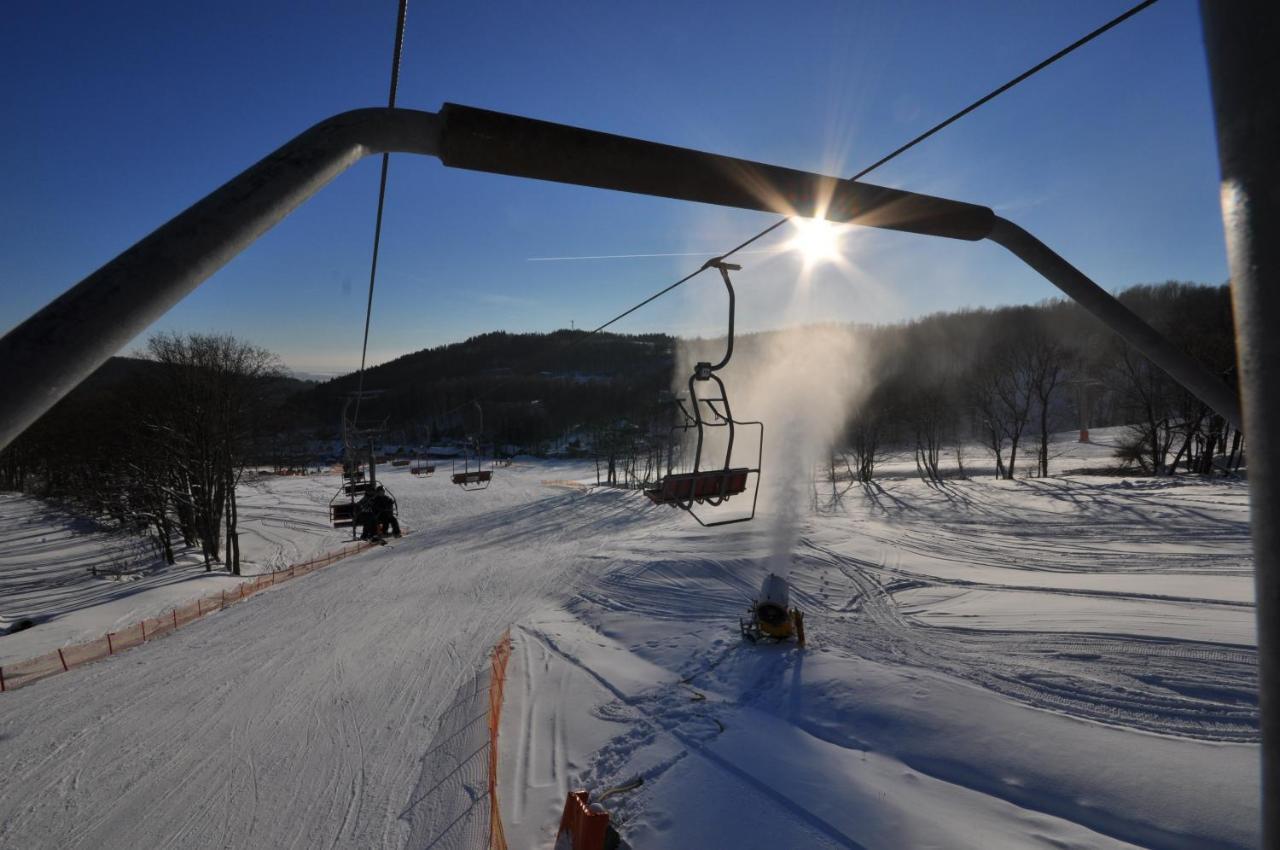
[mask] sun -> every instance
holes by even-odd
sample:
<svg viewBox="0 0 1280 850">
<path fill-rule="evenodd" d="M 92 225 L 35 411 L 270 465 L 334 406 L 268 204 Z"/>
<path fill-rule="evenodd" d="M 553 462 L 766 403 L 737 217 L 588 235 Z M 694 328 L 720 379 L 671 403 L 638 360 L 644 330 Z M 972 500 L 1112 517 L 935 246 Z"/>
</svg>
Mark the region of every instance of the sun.
<svg viewBox="0 0 1280 850">
<path fill-rule="evenodd" d="M 800 253 L 807 268 L 826 262 L 838 261 L 842 256 L 842 240 L 844 229 L 824 219 L 796 218 L 790 220 L 796 231 L 792 239 L 787 243 L 787 247 Z"/>
</svg>

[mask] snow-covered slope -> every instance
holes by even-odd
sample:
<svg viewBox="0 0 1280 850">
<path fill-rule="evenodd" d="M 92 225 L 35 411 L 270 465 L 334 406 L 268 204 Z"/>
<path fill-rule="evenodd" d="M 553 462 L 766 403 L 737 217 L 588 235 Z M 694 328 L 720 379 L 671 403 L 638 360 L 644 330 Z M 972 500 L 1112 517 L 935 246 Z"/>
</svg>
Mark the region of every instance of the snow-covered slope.
<svg viewBox="0 0 1280 850">
<path fill-rule="evenodd" d="M 465 697 L 494 639 L 511 624 L 515 643 L 502 728 L 500 798 L 511 848 L 550 847 L 565 790 L 583 785 L 597 793 L 640 775 L 645 784 L 606 801 L 627 841 L 636 848 L 671 847 L 1215 847 L 1249 847 L 1258 843 L 1257 708 L 1244 484 L 1076 478 L 1010 482 L 968 481 L 933 487 L 905 478 L 859 487 L 784 527 L 773 513 L 746 525 L 707 530 L 635 493 L 545 487 L 539 482 L 586 476 L 586 468 L 529 463 L 498 471 L 488 492 L 463 494 L 444 479 L 388 474 L 411 536 L 249 600 L 150 645 L 0 697 L 0 749 L 8 770 L 0 796 L 0 846 L 129 847 L 464 847 L 469 836 L 455 802 L 488 805 L 467 769 Z M 739 639 L 736 622 L 782 539 L 796 603 L 808 612 L 809 646 L 748 646 Z M 318 512 L 333 481 L 302 478 L 314 487 Z"/>
<path fill-rule="evenodd" d="M 23 620 L 35 626 L 0 638 L 0 665 L 28 659 L 70 644 L 92 639 L 223 589 L 232 589 L 239 581 L 214 564 L 214 572 L 207 571 L 197 548 L 178 549 L 176 564 L 168 567 L 143 537 L 127 534 L 112 534 L 43 500 L 14 493 L 0 493 L 0 633 Z M 249 474 L 242 481 L 238 490 L 242 574 L 254 575 L 277 570 L 338 546 L 349 537 L 329 526 L 325 505 L 337 486 L 332 476 L 314 479 Z"/>
<path fill-rule="evenodd" d="M 993 847 L 1060 846 L 1250 847 L 1258 841 L 1258 722 L 1245 494 L 1240 482 L 1152 482 L 1078 478 L 1023 482 L 959 481 L 937 487 L 902 478 L 847 493 L 840 508 L 804 519 L 790 563 L 794 602 L 808 612 L 809 647 L 749 646 L 737 638 L 736 621 L 771 561 L 774 539 L 769 519 L 710 533 L 666 520 L 627 541 L 612 535 L 596 554 L 609 567 L 569 605 L 521 624 L 513 673 L 523 684 L 504 718 L 503 749 L 509 831 L 529 846 L 545 844 L 564 790 L 580 783 L 598 792 L 643 776 L 643 786 L 608 802 L 634 846 Z M 586 751 L 562 730 L 585 729 Z"/>
</svg>

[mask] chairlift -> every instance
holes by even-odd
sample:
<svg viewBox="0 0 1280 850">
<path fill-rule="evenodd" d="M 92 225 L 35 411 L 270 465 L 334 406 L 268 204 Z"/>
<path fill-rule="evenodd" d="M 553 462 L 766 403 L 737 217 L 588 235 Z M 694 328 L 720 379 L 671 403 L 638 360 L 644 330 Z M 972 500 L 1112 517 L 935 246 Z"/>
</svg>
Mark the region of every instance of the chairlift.
<svg viewBox="0 0 1280 850">
<path fill-rule="evenodd" d="M 432 429 L 428 427 L 426 435 L 426 452 L 422 454 L 415 453 L 412 461 L 410 465 L 410 472 L 412 475 L 425 477 L 430 476 L 436 471 L 436 464 L 431 461 L 430 456 L 430 452 L 432 433 Z"/>
<path fill-rule="evenodd" d="M 485 470 L 478 440 L 472 446 L 467 446 L 462 454 L 463 466 L 459 468 L 455 457 L 452 467 L 452 483 L 467 491 L 488 489 L 492 476 L 492 466 Z"/>
<path fill-rule="evenodd" d="M 359 520 L 358 508 L 362 500 L 371 495 L 378 489 L 376 470 L 378 460 L 374 446 L 374 437 L 381 429 L 366 430 L 362 432 L 348 415 L 348 410 L 352 401 L 376 396 L 381 391 L 366 391 L 359 394 L 349 395 L 344 403 L 342 414 L 343 460 L 342 484 L 329 503 L 330 523 L 335 528 L 351 528 L 353 540 L 356 534 L 356 525 Z M 393 515 L 398 515 L 398 504 L 391 492 L 384 487 L 383 491 L 391 500 Z"/>
<path fill-rule="evenodd" d="M 757 502 L 762 458 L 764 427 L 762 422 L 734 419 L 725 385 L 716 373 L 728 364 L 732 356 L 734 339 L 735 294 L 729 275 L 730 270 L 740 270 L 740 266 L 713 257 L 705 266 L 719 269 L 729 297 L 729 315 L 726 353 L 718 363 L 698 362 L 688 381 L 688 407 L 683 399 L 676 399 L 684 421 L 673 428 L 673 442 L 692 431 L 696 431 L 692 471 L 674 473 L 669 456 L 667 473 L 653 488 L 645 490 L 645 495 L 656 504 L 677 507 L 689 512 L 704 528 L 754 520 Z M 752 496 L 750 514 L 715 520 L 704 519 L 695 506 L 719 507 L 733 497 L 745 494 L 750 489 Z M 734 451 L 739 429 L 757 430 L 758 440 L 754 465 L 735 465 Z M 725 447 L 722 465 L 709 469 L 703 467 L 708 459 L 703 452 L 709 428 L 726 428 Z M 719 395 L 699 397 L 698 384 L 714 381 Z"/>
<path fill-rule="evenodd" d="M 492 461 L 489 468 L 485 469 L 481 451 L 480 436 L 483 431 L 483 414 L 479 402 L 474 401 L 475 418 L 468 428 L 468 439 L 462 455 L 463 465 L 459 470 L 456 457 L 452 463 L 452 483 L 459 486 L 465 491 L 474 491 L 487 489 L 490 484 L 492 476 Z"/>
</svg>

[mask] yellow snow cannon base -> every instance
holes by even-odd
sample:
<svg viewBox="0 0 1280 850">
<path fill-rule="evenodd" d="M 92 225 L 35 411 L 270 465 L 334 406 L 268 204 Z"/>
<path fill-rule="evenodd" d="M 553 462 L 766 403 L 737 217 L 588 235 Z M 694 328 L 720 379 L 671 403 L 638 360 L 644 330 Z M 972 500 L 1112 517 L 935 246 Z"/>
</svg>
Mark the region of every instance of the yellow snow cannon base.
<svg viewBox="0 0 1280 850">
<path fill-rule="evenodd" d="M 794 631 L 791 620 L 789 617 L 776 624 L 771 624 L 762 620 L 758 622 L 758 627 L 761 633 L 765 636 L 780 640 L 785 640 L 791 638 Z"/>
<path fill-rule="evenodd" d="M 797 609 L 790 609 L 782 620 L 771 623 L 755 615 L 755 610 L 750 622 L 740 621 L 743 636 L 754 643 L 764 638 L 779 642 L 795 638 L 798 646 L 805 647 L 804 613 Z"/>
</svg>

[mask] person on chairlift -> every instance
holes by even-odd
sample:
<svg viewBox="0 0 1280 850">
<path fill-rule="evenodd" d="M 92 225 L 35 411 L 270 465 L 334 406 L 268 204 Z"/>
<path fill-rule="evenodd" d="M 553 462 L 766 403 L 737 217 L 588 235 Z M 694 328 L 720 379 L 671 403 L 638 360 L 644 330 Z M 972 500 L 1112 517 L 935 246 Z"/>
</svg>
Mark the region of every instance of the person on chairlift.
<svg viewBox="0 0 1280 850">
<path fill-rule="evenodd" d="M 377 513 L 374 503 L 374 493 L 366 493 L 355 506 L 355 524 L 361 527 L 361 540 L 371 540 L 377 533 Z"/>
<path fill-rule="evenodd" d="M 375 493 L 372 498 L 372 506 L 375 517 L 375 524 L 389 530 L 396 537 L 401 537 L 401 532 L 394 508 L 394 500 L 385 491 L 382 485 L 377 485 Z"/>
</svg>

